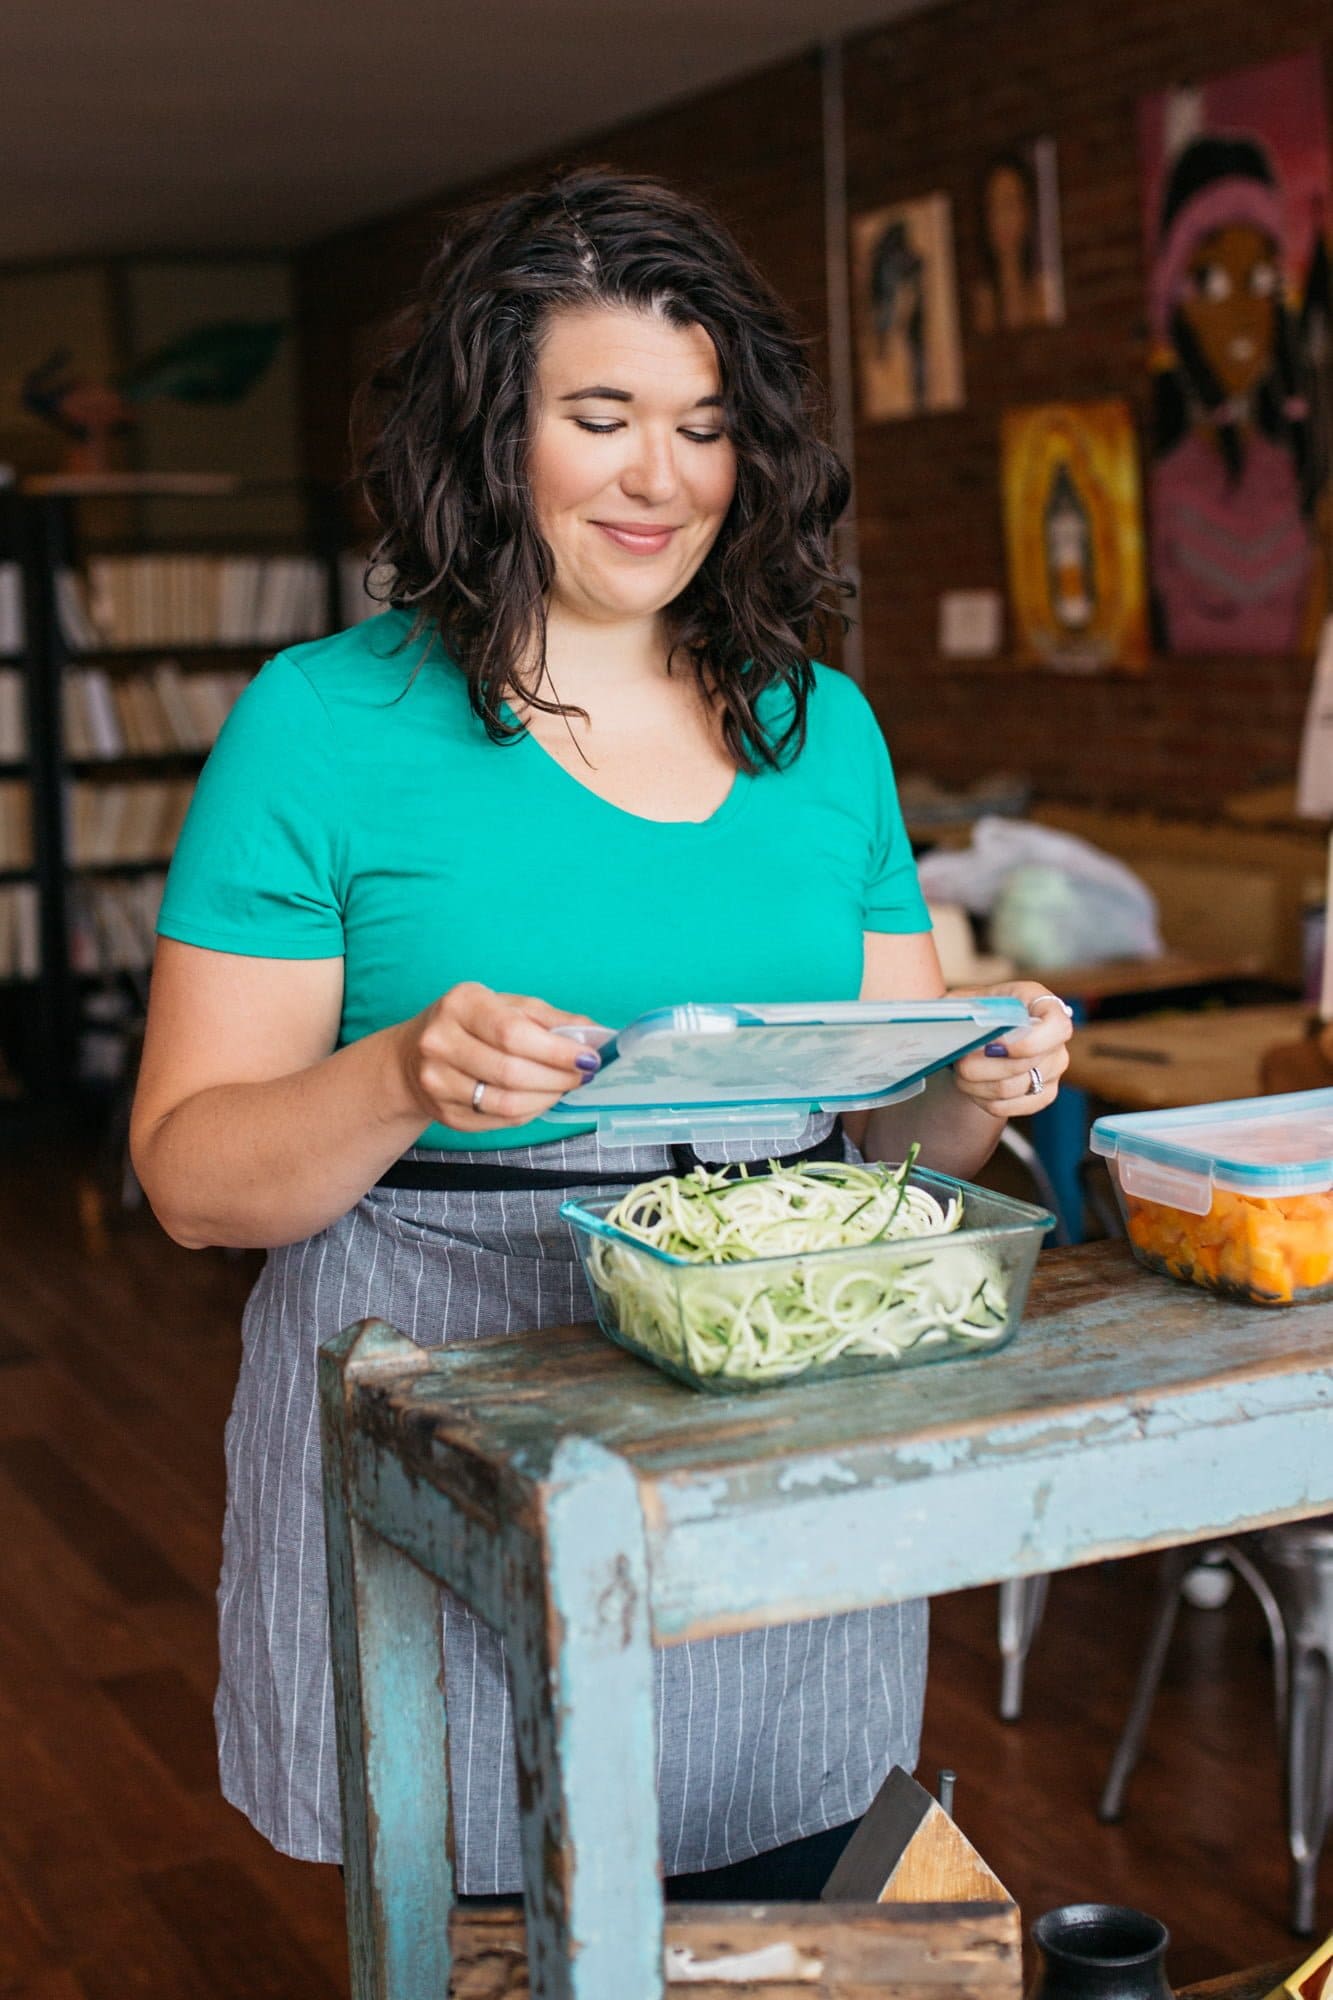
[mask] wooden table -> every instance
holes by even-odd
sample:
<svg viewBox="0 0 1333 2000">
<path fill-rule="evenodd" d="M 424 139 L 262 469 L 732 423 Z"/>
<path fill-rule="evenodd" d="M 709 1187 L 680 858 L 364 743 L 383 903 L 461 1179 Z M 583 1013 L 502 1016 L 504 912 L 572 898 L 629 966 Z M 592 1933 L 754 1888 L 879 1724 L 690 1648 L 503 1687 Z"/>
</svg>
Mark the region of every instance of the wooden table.
<svg viewBox="0 0 1333 2000">
<path fill-rule="evenodd" d="M 1166 953 L 1154 959 L 1123 959 L 1064 969 L 1045 976 L 1050 987 L 1091 1015 L 1108 1000 L 1147 998 L 1194 989 L 1224 987 L 1259 976 L 1263 970 L 1262 960 L 1257 957 L 1200 960 L 1177 953 Z"/>
<path fill-rule="evenodd" d="M 1149 1018 L 1077 1026 L 1070 1048 L 1069 1085 L 1129 1110 L 1153 1110 L 1254 1095 L 1259 1089 L 1259 1064 L 1274 1045 L 1301 1039 L 1310 1010 L 1299 1002 L 1253 1007 L 1161 1015 Z"/>
<path fill-rule="evenodd" d="M 1055 1253 L 1042 1260 L 1019 1338 L 1001 1353 L 910 1371 L 724 1398 L 684 1390 L 582 1326 L 423 1351 L 378 1322 L 346 1330 L 321 1356 L 328 1541 L 354 2000 L 441 2000 L 447 1990 L 451 1877 L 437 1581 L 446 1582 L 505 1634 L 510 1649 L 533 1994 L 548 2000 L 652 2000 L 661 1994 L 662 1916 L 655 1796 L 652 1647 L 1047 1571 L 1333 1509 L 1333 1315 L 1317 1306 L 1272 1313 L 1227 1303 L 1139 1271 L 1119 1244 Z"/>
</svg>

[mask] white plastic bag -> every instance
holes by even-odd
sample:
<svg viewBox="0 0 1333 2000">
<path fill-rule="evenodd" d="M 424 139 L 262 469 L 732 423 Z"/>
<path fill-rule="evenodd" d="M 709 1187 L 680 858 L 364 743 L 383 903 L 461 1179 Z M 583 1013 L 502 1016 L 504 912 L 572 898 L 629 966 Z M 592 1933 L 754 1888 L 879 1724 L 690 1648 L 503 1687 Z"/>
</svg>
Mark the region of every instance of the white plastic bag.
<svg viewBox="0 0 1333 2000">
<path fill-rule="evenodd" d="M 1048 969 L 1120 958 L 1155 958 L 1163 955 L 1155 898 L 1128 866 L 1072 835 L 1027 821 L 985 815 L 975 823 L 971 847 L 961 851 L 938 850 L 926 855 L 917 866 L 926 899 L 961 903 L 974 914 L 990 916 L 992 945 L 1027 968 Z"/>
</svg>

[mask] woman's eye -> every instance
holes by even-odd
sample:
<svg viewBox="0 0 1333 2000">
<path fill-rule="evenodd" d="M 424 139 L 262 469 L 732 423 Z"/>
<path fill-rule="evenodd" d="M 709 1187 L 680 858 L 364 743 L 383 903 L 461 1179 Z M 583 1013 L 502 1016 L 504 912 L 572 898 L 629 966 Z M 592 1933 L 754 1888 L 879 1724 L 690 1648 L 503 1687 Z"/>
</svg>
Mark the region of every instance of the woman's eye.
<svg viewBox="0 0 1333 2000">
<path fill-rule="evenodd" d="M 702 431 L 691 429 L 683 429 L 681 434 L 691 441 L 703 444 L 710 444 L 718 441 L 726 434 L 720 429 Z"/>
<path fill-rule="evenodd" d="M 604 436 L 612 434 L 624 427 L 619 421 L 597 421 L 575 417 L 574 421 L 580 429 L 591 434 Z"/>
<path fill-rule="evenodd" d="M 1270 262 L 1264 262 L 1255 266 L 1250 276 L 1249 287 L 1252 295 L 1258 298 L 1267 299 L 1275 295 L 1278 288 L 1278 273 L 1275 265 Z"/>
<path fill-rule="evenodd" d="M 1231 298 L 1233 290 L 1232 281 L 1227 271 L 1221 265 L 1208 265 L 1195 273 L 1196 288 L 1201 296 L 1214 303 L 1223 302 Z"/>
</svg>

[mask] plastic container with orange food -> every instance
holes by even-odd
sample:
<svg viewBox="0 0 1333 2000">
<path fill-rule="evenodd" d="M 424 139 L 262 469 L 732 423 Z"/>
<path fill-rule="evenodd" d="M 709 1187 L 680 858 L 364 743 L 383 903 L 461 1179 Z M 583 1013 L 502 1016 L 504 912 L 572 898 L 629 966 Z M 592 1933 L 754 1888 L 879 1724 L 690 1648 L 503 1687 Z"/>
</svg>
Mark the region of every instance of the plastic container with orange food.
<svg viewBox="0 0 1333 2000">
<path fill-rule="evenodd" d="M 1150 1269 L 1256 1304 L 1285 1305 L 1333 1297 L 1333 1088 L 1155 1112 L 1117 1115 L 1097 1120 L 1091 1134 L 1091 1150 L 1107 1159 L 1135 1257 Z"/>
</svg>

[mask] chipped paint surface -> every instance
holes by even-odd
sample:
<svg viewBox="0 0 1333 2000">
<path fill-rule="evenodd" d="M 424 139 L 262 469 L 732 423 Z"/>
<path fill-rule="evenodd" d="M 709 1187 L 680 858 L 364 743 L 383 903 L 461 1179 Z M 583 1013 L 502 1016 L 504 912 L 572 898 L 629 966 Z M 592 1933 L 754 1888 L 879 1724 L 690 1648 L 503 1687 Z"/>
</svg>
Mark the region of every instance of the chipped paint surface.
<svg viewBox="0 0 1333 2000">
<path fill-rule="evenodd" d="M 1118 1246 L 1099 1245 L 1042 1258 L 1019 1339 L 1001 1352 L 931 1368 L 737 1398 L 700 1398 L 627 1358 L 588 1326 L 495 1338 L 426 1353 L 379 1324 L 348 1330 L 321 1358 L 340 1751 L 349 1838 L 348 1894 L 355 2000 L 436 2000 L 447 1989 L 450 1877 L 432 1576 L 448 1582 L 506 1632 L 513 1673 L 534 2000 L 661 2000 L 663 1961 L 653 1762 L 651 1637 L 668 1643 L 1040 1572 L 1333 1510 L 1333 1314 L 1314 1306 L 1276 1313 L 1235 1305 L 1139 1272 Z M 788 1938 L 722 1957 L 714 1940 L 677 1980 L 817 1982 L 822 1968 Z"/>
<path fill-rule="evenodd" d="M 858 1473 L 836 1458 L 794 1461 L 779 1472 L 777 1483 L 779 1492 L 788 1492 L 801 1488 L 817 1488 L 858 1485 Z"/>
<path fill-rule="evenodd" d="M 1038 1427 L 1030 1434 L 1028 1454 L 944 1453 L 923 1478 L 840 1490 L 752 1495 L 748 1505 L 678 1522 L 667 1504 L 649 1526 L 655 1637 L 669 1642 L 1065 1568 L 1135 1550 L 1186 1542 L 1259 1524 L 1333 1510 L 1333 1470 L 1328 1403 L 1323 1395 L 1294 1398 L 1278 1383 L 1264 1411 L 1261 1398 L 1203 1399 L 1202 1421 L 1115 1425 L 1071 1451 L 1062 1437 L 1048 1453 Z"/>
<path fill-rule="evenodd" d="M 750 1951 L 706 1959 L 697 1958 L 690 1947 L 668 1947 L 664 1958 L 668 1980 L 679 1983 L 702 1982 L 743 1984 L 750 1981 L 784 1979 L 797 1983 L 815 1983 L 823 1977 L 823 1960 L 802 1952 L 791 1941 L 780 1941 Z"/>
</svg>

